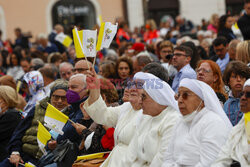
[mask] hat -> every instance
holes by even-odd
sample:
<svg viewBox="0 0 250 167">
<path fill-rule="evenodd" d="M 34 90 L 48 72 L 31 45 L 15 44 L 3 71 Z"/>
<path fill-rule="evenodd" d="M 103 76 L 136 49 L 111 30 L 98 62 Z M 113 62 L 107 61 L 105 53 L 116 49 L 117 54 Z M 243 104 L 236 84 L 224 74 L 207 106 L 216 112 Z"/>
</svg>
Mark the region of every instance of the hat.
<svg viewBox="0 0 250 167">
<path fill-rule="evenodd" d="M 131 49 L 135 51 L 136 51 L 140 52 L 145 50 L 145 45 L 142 43 L 134 43 Z"/>
</svg>

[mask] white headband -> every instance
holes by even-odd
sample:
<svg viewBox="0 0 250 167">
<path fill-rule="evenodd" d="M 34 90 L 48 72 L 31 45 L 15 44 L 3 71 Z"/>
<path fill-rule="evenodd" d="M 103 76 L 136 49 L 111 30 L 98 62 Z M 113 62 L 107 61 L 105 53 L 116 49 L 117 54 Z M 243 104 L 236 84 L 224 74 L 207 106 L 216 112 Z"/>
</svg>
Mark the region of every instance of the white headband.
<svg viewBox="0 0 250 167">
<path fill-rule="evenodd" d="M 250 78 L 245 82 L 243 87 L 245 88 L 246 86 L 250 86 Z"/>
<path fill-rule="evenodd" d="M 163 81 L 159 78 L 149 73 L 139 72 L 135 74 L 134 79 L 134 80 L 138 79 L 140 80 L 144 80 L 143 88 L 154 101 L 161 105 L 170 106 L 174 108 L 175 110 L 179 111 L 177 102 L 174 97 L 175 93 L 169 85 L 164 81 Z"/>
</svg>

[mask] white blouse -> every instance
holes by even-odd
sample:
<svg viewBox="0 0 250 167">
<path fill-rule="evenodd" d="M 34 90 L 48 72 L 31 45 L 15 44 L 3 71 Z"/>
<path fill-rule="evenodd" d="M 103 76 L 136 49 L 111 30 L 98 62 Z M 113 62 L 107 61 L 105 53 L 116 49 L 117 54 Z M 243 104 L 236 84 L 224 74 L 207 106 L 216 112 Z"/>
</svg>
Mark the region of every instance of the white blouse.
<svg viewBox="0 0 250 167">
<path fill-rule="evenodd" d="M 109 156 L 102 165 L 104 167 L 108 166 L 111 167 L 115 167 L 122 166 L 121 163 L 121 159 L 126 155 L 129 143 L 134 135 L 137 123 L 139 121 L 142 114 L 141 110 L 135 111 L 132 107 L 130 103 L 128 102 L 125 103 L 120 106 L 114 107 L 107 107 L 101 96 L 100 95 L 99 99 L 89 106 L 88 104 L 88 100 L 85 102 L 84 107 L 86 111 L 87 111 L 89 115 L 96 123 L 104 125 L 111 127 L 115 127 L 114 135 L 115 145 L 115 146 Z"/>
<path fill-rule="evenodd" d="M 171 107 L 169 106 L 158 115 L 154 117 L 147 115 L 143 115 L 142 121 L 138 126 L 136 133 L 129 146 L 129 151 L 126 157 L 123 161 L 124 162 L 123 166 L 142 167 L 150 166 L 155 167 L 161 166 L 163 162 L 165 152 L 173 133 L 174 125 L 179 121 L 180 117 L 180 113 Z"/>
<path fill-rule="evenodd" d="M 233 160 L 238 161 L 241 165 L 243 167 L 250 167 L 250 145 L 248 144 L 247 135 L 245 129 L 245 120 L 243 117 L 240 122 L 234 127 L 233 128 L 229 138 L 228 139 L 226 143 L 222 148 L 217 159 L 212 166 L 213 167 L 225 167 L 230 166 Z"/>
<path fill-rule="evenodd" d="M 188 167 L 210 167 L 216 158 L 222 146 L 225 142 L 229 134 L 230 130 L 219 116 L 213 112 L 204 108 L 202 110 L 196 113 L 192 114 L 192 118 L 186 119 L 182 118 L 175 128 L 175 133 L 165 155 L 165 161 L 161 167 L 179 167 L 183 166 Z"/>
</svg>

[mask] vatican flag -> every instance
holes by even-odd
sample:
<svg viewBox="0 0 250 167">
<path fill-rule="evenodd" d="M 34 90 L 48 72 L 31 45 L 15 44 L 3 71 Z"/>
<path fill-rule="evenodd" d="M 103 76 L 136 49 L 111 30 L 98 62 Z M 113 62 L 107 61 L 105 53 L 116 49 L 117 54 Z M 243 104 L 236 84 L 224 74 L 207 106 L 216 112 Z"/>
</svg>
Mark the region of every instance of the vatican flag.
<svg viewBox="0 0 250 167">
<path fill-rule="evenodd" d="M 72 43 L 72 39 L 67 35 L 66 35 L 62 32 L 58 34 L 57 34 L 55 38 L 55 40 L 59 42 L 64 45 L 64 46 L 68 48 Z"/>
<path fill-rule="evenodd" d="M 249 145 L 250 143 L 250 112 L 248 112 L 244 114 L 245 124 L 245 129 L 248 141 Z"/>
<path fill-rule="evenodd" d="M 37 139 L 38 145 L 41 150 L 45 155 L 46 153 L 45 148 L 44 148 L 49 140 L 51 139 L 51 135 L 50 134 L 47 130 L 42 124 L 42 123 L 38 121 L 39 125 L 38 124 Z"/>
<path fill-rule="evenodd" d="M 100 29 L 98 37 L 98 41 L 96 49 L 98 51 L 104 48 L 109 48 L 110 45 L 112 41 L 116 34 L 117 30 L 118 24 L 114 25 L 113 24 L 109 22 L 104 22 L 106 23 L 102 23 Z"/>
<path fill-rule="evenodd" d="M 87 57 L 95 57 L 96 55 L 96 46 L 97 34 L 97 30 L 83 30 L 83 42 L 82 40 L 83 48 L 83 52 L 86 56 Z"/>
<path fill-rule="evenodd" d="M 47 127 L 53 130 L 61 135 L 65 134 L 64 133 L 62 130 L 64 126 L 69 119 L 68 116 L 67 116 L 50 104 L 48 104 L 45 115 L 44 120 L 46 128 Z"/>
<path fill-rule="evenodd" d="M 76 57 L 79 58 L 84 58 L 85 56 L 83 52 L 82 42 L 83 40 L 83 30 L 79 31 L 78 32 L 77 28 L 74 28 L 72 31 L 73 35 L 73 39 L 76 53 Z"/>
</svg>

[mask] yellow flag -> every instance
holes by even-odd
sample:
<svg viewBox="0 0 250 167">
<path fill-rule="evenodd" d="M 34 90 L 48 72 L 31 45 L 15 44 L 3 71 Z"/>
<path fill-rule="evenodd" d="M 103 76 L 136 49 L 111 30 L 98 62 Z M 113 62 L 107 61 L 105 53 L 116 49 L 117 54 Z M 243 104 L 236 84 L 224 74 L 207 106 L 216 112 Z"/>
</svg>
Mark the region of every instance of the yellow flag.
<svg viewBox="0 0 250 167">
<path fill-rule="evenodd" d="M 92 154 L 80 156 L 77 157 L 77 161 L 80 160 L 85 160 L 89 159 L 102 158 L 104 155 L 104 153 L 94 153 L 96 154 Z"/>
<path fill-rule="evenodd" d="M 33 165 L 33 164 L 29 162 L 30 163 L 25 163 L 24 166 L 27 167 L 35 167 L 35 165 Z"/>
<path fill-rule="evenodd" d="M 16 89 L 17 93 L 19 93 L 21 85 L 21 83 L 23 82 L 19 81 L 17 83 Z"/>
<path fill-rule="evenodd" d="M 51 129 L 52 129 L 62 135 L 63 135 L 63 131 L 62 130 L 64 126 L 69 119 L 68 116 L 67 116 L 50 104 L 48 104 L 45 115 L 44 120 L 45 124 L 46 122 L 45 126 Z"/>
<path fill-rule="evenodd" d="M 250 112 L 248 112 L 244 114 L 245 124 L 245 129 L 247 136 L 248 142 L 250 145 Z"/>
<path fill-rule="evenodd" d="M 37 121 L 39 122 L 37 134 L 37 140 L 39 148 L 41 149 L 44 154 L 45 154 L 45 150 L 44 148 L 49 140 L 51 139 L 51 135 L 50 134 L 47 130 L 41 123 L 42 122 Z"/>
<path fill-rule="evenodd" d="M 62 32 L 58 34 L 57 34 L 55 38 L 55 40 L 59 42 L 65 46 L 65 47 L 69 47 L 71 45 L 72 41 L 72 39 L 67 35 L 66 35 Z"/>
<path fill-rule="evenodd" d="M 74 29 L 72 31 L 73 35 L 73 39 L 75 47 L 76 55 L 77 58 L 84 58 L 85 56 L 82 49 L 83 34 L 83 30 L 75 32 L 77 31 Z M 76 33 L 78 33 L 78 35 L 80 39 L 80 41 L 79 41 Z"/>
<path fill-rule="evenodd" d="M 114 26 L 113 24 L 109 22 L 104 22 L 106 23 L 101 23 L 101 26 L 99 31 L 98 40 L 96 48 L 97 52 L 98 51 L 104 48 L 109 48 L 110 45 L 113 39 L 114 38 L 117 31 L 118 24 L 116 23 Z"/>
</svg>

